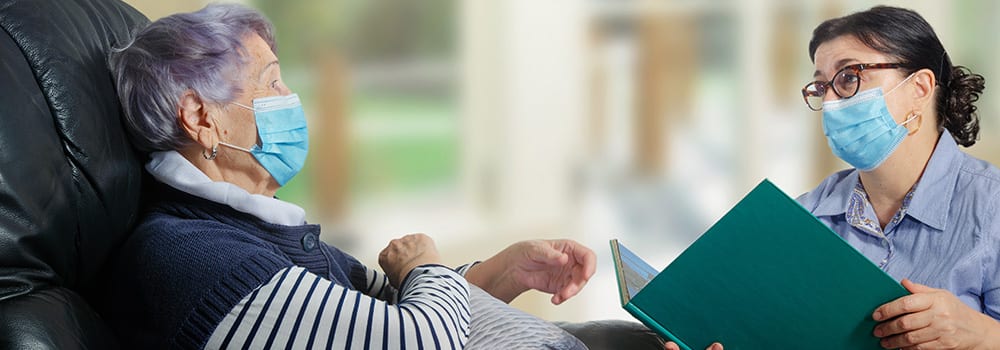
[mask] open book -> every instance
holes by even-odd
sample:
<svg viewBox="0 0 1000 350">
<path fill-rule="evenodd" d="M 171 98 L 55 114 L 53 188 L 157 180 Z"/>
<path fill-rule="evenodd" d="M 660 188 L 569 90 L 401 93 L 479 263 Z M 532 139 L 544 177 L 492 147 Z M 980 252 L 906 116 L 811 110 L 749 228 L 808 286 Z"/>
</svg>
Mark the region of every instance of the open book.
<svg viewBox="0 0 1000 350">
<path fill-rule="evenodd" d="M 908 294 L 905 289 L 769 181 L 764 180 L 660 273 L 616 240 L 610 241 L 623 308 L 666 339 L 674 341 L 683 349 L 701 350 L 718 340 L 728 349 L 880 349 L 879 340 L 872 333 L 876 324 L 870 315 L 878 306 Z"/>
</svg>

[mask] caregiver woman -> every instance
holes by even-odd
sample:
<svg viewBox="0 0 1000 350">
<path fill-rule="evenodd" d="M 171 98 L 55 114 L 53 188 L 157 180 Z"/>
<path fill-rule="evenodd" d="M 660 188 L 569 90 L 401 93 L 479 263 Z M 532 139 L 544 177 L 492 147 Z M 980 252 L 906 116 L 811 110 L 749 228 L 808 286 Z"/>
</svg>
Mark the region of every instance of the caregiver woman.
<svg viewBox="0 0 1000 350">
<path fill-rule="evenodd" d="M 983 349 L 1000 347 L 1000 265 L 997 261 L 1000 229 L 1000 170 L 966 154 L 957 147 L 974 145 L 980 128 L 975 103 L 984 87 L 984 78 L 960 66 L 954 66 L 930 25 L 914 11 L 889 7 L 875 7 L 869 10 L 826 21 L 815 29 L 808 50 L 815 64 L 814 82 L 807 84 L 802 91 L 809 109 L 822 112 L 823 131 L 834 154 L 855 168 L 830 175 L 816 188 L 798 199 L 801 204 L 912 293 L 874 309 L 871 317 L 880 322 L 872 331 L 888 349 Z M 802 347 L 810 347 L 806 338 Z"/>
</svg>

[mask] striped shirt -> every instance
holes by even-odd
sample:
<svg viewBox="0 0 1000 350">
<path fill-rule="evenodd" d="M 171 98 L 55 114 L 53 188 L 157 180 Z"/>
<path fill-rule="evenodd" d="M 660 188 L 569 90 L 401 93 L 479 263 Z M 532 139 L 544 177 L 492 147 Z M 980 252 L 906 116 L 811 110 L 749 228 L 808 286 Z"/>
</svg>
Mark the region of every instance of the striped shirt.
<svg viewBox="0 0 1000 350">
<path fill-rule="evenodd" d="M 462 349 L 468 340 L 470 322 L 468 285 L 458 272 L 439 265 L 424 265 L 413 270 L 404 281 L 396 303 L 397 293 L 384 274 L 366 268 L 367 281 L 365 290 L 352 290 L 331 282 L 300 267 L 294 266 L 280 270 L 272 279 L 241 300 L 226 316 L 212 334 L 206 346 L 207 349 L 312 349 L 317 348 L 334 349 Z"/>
</svg>

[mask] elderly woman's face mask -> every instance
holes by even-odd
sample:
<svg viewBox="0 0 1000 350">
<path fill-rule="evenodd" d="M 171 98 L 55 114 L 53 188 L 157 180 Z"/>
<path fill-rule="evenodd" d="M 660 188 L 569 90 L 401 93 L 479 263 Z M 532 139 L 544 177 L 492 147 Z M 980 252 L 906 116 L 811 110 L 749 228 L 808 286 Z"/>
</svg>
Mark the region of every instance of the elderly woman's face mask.
<svg viewBox="0 0 1000 350">
<path fill-rule="evenodd" d="M 279 185 L 283 186 L 302 169 L 307 155 L 308 147 L 308 135 L 305 115 L 298 95 L 294 93 L 286 96 L 273 96 L 253 99 L 253 107 L 233 102 L 238 106 L 253 111 L 255 118 L 260 144 L 256 144 L 249 149 L 242 147 L 222 142 L 220 144 L 252 154 L 257 160 L 271 175 Z"/>
</svg>

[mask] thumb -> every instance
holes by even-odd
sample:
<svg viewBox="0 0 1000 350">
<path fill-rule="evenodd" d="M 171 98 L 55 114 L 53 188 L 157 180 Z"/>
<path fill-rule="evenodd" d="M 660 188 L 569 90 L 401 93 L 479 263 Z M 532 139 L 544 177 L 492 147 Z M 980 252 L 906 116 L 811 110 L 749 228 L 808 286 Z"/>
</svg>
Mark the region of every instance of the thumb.
<svg viewBox="0 0 1000 350">
<path fill-rule="evenodd" d="M 903 279 L 901 283 L 906 289 L 912 293 L 922 293 L 935 291 L 935 289 L 918 283 L 913 282 L 908 279 Z"/>
</svg>

